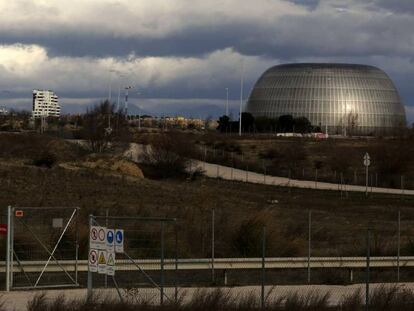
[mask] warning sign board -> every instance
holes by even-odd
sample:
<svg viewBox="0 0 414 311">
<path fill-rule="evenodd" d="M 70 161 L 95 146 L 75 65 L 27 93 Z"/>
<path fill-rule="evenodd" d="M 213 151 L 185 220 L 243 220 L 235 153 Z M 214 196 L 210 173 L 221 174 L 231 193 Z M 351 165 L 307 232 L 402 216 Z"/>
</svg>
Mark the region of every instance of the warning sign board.
<svg viewBox="0 0 414 311">
<path fill-rule="evenodd" d="M 98 251 L 94 249 L 91 249 L 89 253 L 89 261 L 88 259 L 89 271 L 92 272 L 97 272 L 98 270 Z"/>
<path fill-rule="evenodd" d="M 115 252 L 113 251 L 107 253 L 107 262 L 106 271 L 107 275 L 112 276 L 116 275 L 115 274 Z"/>
<path fill-rule="evenodd" d="M 106 228 L 104 227 L 95 226 L 91 226 L 90 231 L 90 249 L 106 250 Z"/>
<path fill-rule="evenodd" d="M 106 274 L 107 253 L 106 250 L 99 250 L 98 253 L 98 273 L 101 274 Z"/>
<path fill-rule="evenodd" d="M 115 243 L 114 244 L 115 236 L 115 230 L 113 229 L 107 229 L 106 232 L 106 247 L 108 252 L 112 252 L 114 251 Z"/>
<path fill-rule="evenodd" d="M 118 253 L 124 253 L 124 230 L 118 229 L 116 229 L 115 234 L 115 252 Z"/>
</svg>

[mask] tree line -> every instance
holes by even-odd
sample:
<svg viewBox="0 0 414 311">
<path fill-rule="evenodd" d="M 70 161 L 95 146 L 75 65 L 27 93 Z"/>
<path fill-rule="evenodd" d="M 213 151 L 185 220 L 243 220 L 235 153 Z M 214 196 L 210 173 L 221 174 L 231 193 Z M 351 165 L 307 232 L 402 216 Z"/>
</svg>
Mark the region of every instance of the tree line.
<svg viewBox="0 0 414 311">
<path fill-rule="evenodd" d="M 282 133 L 290 132 L 303 133 L 320 132 L 321 130 L 319 126 L 313 126 L 309 120 L 305 117 L 299 117 L 295 118 L 291 115 L 283 115 L 277 118 L 261 117 L 255 117 L 251 114 L 247 112 L 243 112 L 241 115 L 241 120 L 242 132 L 257 132 L 261 133 L 274 132 L 284 132 Z M 224 115 L 219 118 L 217 130 L 224 133 L 227 132 L 239 132 L 239 120 L 235 121 L 231 121 L 227 115 Z"/>
</svg>

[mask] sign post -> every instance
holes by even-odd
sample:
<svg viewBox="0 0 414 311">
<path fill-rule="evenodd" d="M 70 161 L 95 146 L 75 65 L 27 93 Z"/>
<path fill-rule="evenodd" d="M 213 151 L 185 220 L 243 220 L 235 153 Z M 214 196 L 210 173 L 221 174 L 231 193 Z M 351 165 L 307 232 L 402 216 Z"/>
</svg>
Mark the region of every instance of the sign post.
<svg viewBox="0 0 414 311">
<path fill-rule="evenodd" d="M 370 157 L 368 153 L 365 153 L 364 157 L 363 158 L 363 163 L 366 169 L 366 189 L 365 193 L 367 197 L 368 195 L 368 172 L 370 164 Z"/>
</svg>

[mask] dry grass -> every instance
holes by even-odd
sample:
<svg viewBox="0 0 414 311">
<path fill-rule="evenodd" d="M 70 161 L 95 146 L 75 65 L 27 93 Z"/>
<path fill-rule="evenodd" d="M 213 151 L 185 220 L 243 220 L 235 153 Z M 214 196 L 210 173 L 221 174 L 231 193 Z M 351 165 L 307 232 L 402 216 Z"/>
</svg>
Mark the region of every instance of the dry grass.
<svg viewBox="0 0 414 311">
<path fill-rule="evenodd" d="M 240 311 L 261 310 L 260 300 L 252 294 L 244 296 L 235 295 L 229 290 L 218 289 L 213 291 L 199 290 L 192 297 L 185 302 L 181 299 L 177 302 L 168 302 L 161 306 L 152 305 L 144 301 L 137 302 L 132 300 L 121 302 L 117 297 L 113 298 L 95 296 L 89 300 L 68 300 L 61 296 L 52 300 L 47 300 L 44 294 L 37 295 L 28 303 L 27 311 L 84 311 L 88 310 L 103 311 L 145 311 L 149 310 L 178 311 L 223 311 L 227 310 Z M 264 310 L 273 311 L 359 311 L 365 310 L 365 303 L 360 291 L 358 290 L 349 296 L 345 297 L 334 306 L 330 301 L 331 297 L 329 293 L 322 294 L 315 291 L 305 294 L 294 292 L 278 297 L 267 297 Z M 399 288 L 395 286 L 383 286 L 371 291 L 369 309 L 379 311 L 390 311 L 411 310 L 414 306 L 414 293 L 409 290 Z"/>
<path fill-rule="evenodd" d="M 394 255 L 397 212 L 400 208 L 402 215 L 402 255 L 410 255 L 414 254 L 414 247 L 409 238 L 413 232 L 414 217 L 413 200 L 408 197 L 402 200 L 395 196 L 379 195 L 366 199 L 363 194 L 353 193 L 341 199 L 339 193 L 298 189 L 291 189 L 202 178 L 191 182 L 183 180 L 141 180 L 116 177 L 101 171 L 82 169 L 75 171 L 60 168 L 44 169 L 30 166 L 0 164 L 0 186 L 4 191 L 4 195 L 0 196 L 0 206 L 79 206 L 82 210 L 82 223 L 87 224 L 86 216 L 90 214 L 104 214 L 106 209 L 113 215 L 169 216 L 178 218 L 180 257 L 209 257 L 212 207 L 216 209 L 216 257 L 238 256 L 242 255 L 257 256 L 258 251 L 248 246 L 260 244 L 261 236 L 249 224 L 256 223 L 258 227 L 265 224 L 268 229 L 268 256 L 306 256 L 307 224 L 307 209 L 313 210 L 313 228 L 312 232 L 314 256 L 329 256 L 364 255 L 365 231 L 368 226 L 373 229 L 373 255 Z M 81 229 L 82 238 L 87 238 L 87 230 Z M 86 250 L 82 246 L 80 254 L 84 255 Z M 278 200 L 277 204 L 272 204 L 270 200 Z"/>
<path fill-rule="evenodd" d="M 265 164 L 267 173 L 278 176 L 291 176 L 292 178 L 313 180 L 315 176 L 315 169 L 318 168 L 318 180 L 339 183 L 341 172 L 345 182 L 353 184 L 365 184 L 365 169 L 362 163 L 363 156 L 367 152 L 372 156 L 370 171 L 373 184 L 383 187 L 394 187 L 398 189 L 401 185 L 400 179 L 403 174 L 405 189 L 414 188 L 414 161 L 410 156 L 413 152 L 412 138 L 388 139 L 371 138 L 351 139 L 338 139 L 318 140 L 307 138 L 281 138 L 267 135 L 238 137 L 214 134 L 207 135 L 189 136 L 188 140 L 200 145 L 203 150 L 206 145 L 208 152 L 207 161 L 221 164 L 263 173 L 263 165 Z"/>
</svg>

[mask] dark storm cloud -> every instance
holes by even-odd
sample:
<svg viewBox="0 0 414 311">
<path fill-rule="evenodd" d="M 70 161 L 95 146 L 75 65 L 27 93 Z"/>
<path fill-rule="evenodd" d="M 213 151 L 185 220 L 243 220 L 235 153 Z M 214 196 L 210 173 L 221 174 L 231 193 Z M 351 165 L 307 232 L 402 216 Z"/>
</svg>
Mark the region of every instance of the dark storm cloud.
<svg viewBox="0 0 414 311">
<path fill-rule="evenodd" d="M 186 28 L 176 33 L 172 33 L 165 37 L 150 37 L 138 36 L 122 37 L 111 34 L 93 34 L 86 31 L 80 32 L 65 32 L 54 34 L 45 34 L 31 35 L 27 34 L 15 35 L 0 33 L 0 42 L 9 43 L 21 43 L 38 44 L 47 48 L 50 56 L 62 56 L 81 57 L 85 56 L 102 57 L 112 56 L 117 57 L 123 57 L 132 53 L 141 57 L 150 56 L 198 56 L 230 47 L 241 53 L 249 55 L 259 55 L 275 58 L 293 59 L 310 55 L 317 56 L 353 56 L 370 55 L 409 56 L 414 54 L 414 37 L 412 31 L 414 27 L 414 19 L 409 16 L 396 14 L 388 15 L 367 11 L 362 14 L 355 14 L 348 12 L 341 13 L 334 10 L 329 12 L 312 12 L 302 15 L 280 17 L 273 23 L 261 23 L 249 20 L 229 24 L 224 22 L 208 27 L 201 26 Z M 408 2 L 398 1 L 401 6 L 388 4 L 387 7 L 404 8 L 410 6 Z M 315 5 L 318 1 L 295 1 L 300 4 Z M 376 0 L 376 6 L 384 5 L 385 1 Z"/>
<path fill-rule="evenodd" d="M 320 1 L 321 0 L 287 0 L 287 1 L 300 5 L 305 6 L 312 9 L 315 9 L 318 5 Z"/>
<path fill-rule="evenodd" d="M 56 79 L 45 82 L 58 91 L 62 97 L 98 98 L 106 96 L 108 72 L 113 64 L 107 58 L 113 58 L 122 63 L 133 63 L 135 67 L 127 68 L 146 78 L 138 81 L 145 98 L 223 98 L 225 86 L 231 89 L 231 98 L 237 99 L 239 84 L 239 58 L 253 56 L 258 58 L 246 74 L 246 93 L 263 70 L 280 62 L 295 62 L 313 58 L 321 62 L 334 60 L 338 62 L 351 62 L 373 64 L 390 72 L 406 104 L 413 103 L 414 94 L 411 87 L 414 76 L 414 66 L 412 60 L 414 53 L 414 18 L 408 14 L 414 14 L 414 0 L 285 0 L 282 4 L 291 6 L 284 14 L 276 16 L 279 8 L 252 13 L 257 6 L 263 7 L 279 1 L 258 1 L 237 15 L 238 8 L 224 3 L 225 10 L 218 13 L 208 10 L 209 1 L 194 3 L 195 13 L 190 11 L 174 20 L 174 14 L 149 9 L 142 18 L 152 15 L 147 21 L 126 28 L 122 20 L 124 9 L 120 6 L 117 19 L 105 24 L 105 31 L 99 28 L 99 22 L 89 22 L 97 14 L 81 16 L 77 21 L 82 27 L 73 27 L 72 23 L 67 24 L 58 18 L 49 20 L 35 31 L 30 28 L 32 24 L 21 18 L 22 26 L 17 21 L 15 27 L 6 30 L 7 22 L 0 29 L 0 44 L 35 44 L 47 49 L 46 59 L 40 58 L 43 67 L 49 68 L 44 72 L 34 70 L 30 77 L 8 72 L 3 73 L 9 89 L 18 84 L 24 90 L 39 84 L 39 75 L 56 74 Z M 133 62 L 137 59 L 156 58 L 145 67 L 140 67 Z M 228 48 L 234 52 L 210 59 L 209 55 Z M 205 65 L 189 63 L 183 71 L 182 63 L 192 58 L 203 61 Z M 226 68 L 221 71 L 215 68 L 224 67 L 229 62 L 235 69 Z M 31 93 L 20 90 L 15 95 L 21 97 Z M 93 66 L 83 71 L 87 62 L 95 62 Z M 128 12 L 124 20 L 132 22 L 137 16 L 128 17 Z M 25 68 L 28 66 L 12 64 L 10 68 Z M 183 6 L 177 14 L 191 7 Z M 168 57 L 177 60 L 164 62 Z M 1 80 L 0 87 L 4 88 L 5 82 Z M 0 53 L 0 79 L 2 73 Z M 242 0 L 240 6 L 248 1 Z M 101 5 L 102 10 L 108 5 Z M 172 30 L 164 25 L 171 25 Z M 76 18 L 76 14 L 68 17 Z M 78 60 L 86 59 L 86 63 Z M 133 13 L 140 12 L 137 8 Z"/>
<path fill-rule="evenodd" d="M 142 57 L 151 56 L 198 56 L 229 47 L 234 46 L 240 46 L 246 34 L 251 33 L 252 25 L 234 25 L 230 27 L 213 29 L 194 28 L 178 34 L 174 34 L 166 38 L 145 38 L 141 37 L 133 38 L 123 38 L 111 36 L 92 36 L 88 34 L 71 33 L 47 36 L 12 36 L 0 33 L 0 42 L 11 44 L 15 43 L 32 44 L 37 44 L 47 48 L 50 56 L 59 56 L 82 57 L 86 56 L 101 57 L 107 57 L 109 56 L 120 57 L 133 53 Z"/>
<path fill-rule="evenodd" d="M 396 13 L 413 14 L 414 14 L 414 1 L 412 0 L 374 0 L 374 3 L 378 6 L 389 10 Z"/>
</svg>

